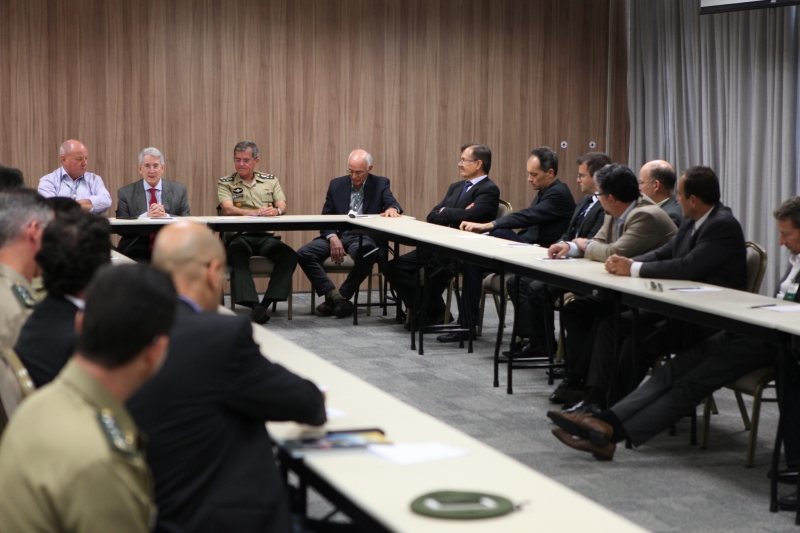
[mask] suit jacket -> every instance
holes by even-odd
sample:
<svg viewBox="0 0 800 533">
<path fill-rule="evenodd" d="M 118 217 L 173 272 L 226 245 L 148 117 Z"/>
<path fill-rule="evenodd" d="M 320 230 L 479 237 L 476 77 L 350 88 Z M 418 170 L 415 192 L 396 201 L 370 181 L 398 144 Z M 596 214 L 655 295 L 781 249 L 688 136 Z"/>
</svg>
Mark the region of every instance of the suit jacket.
<svg viewBox="0 0 800 533">
<path fill-rule="evenodd" d="M 397 209 L 399 213 L 403 212 L 401 206 L 394 197 L 390 188 L 390 180 L 384 177 L 369 174 L 364 184 L 363 207 L 362 214 L 379 214 L 392 206 Z M 345 215 L 350 211 L 350 201 L 351 181 L 348 175 L 331 180 L 326 194 L 326 198 L 321 215 Z M 339 234 L 343 231 L 321 230 L 320 234 L 324 237 L 330 234 Z"/>
<path fill-rule="evenodd" d="M 634 261 L 643 262 L 639 276 L 649 278 L 678 279 L 689 280 L 742 290 L 746 290 L 747 276 L 745 241 L 741 227 L 729 208 L 720 203 L 713 207 L 708 217 L 698 230 L 694 232 L 695 220 L 685 219 L 675 238 L 661 247 L 646 254 L 633 257 Z"/>
<path fill-rule="evenodd" d="M 580 215 L 593 199 L 593 195 L 587 195 L 579 201 L 574 211 L 566 231 L 556 242 L 564 241 L 567 242 L 575 238 L 591 238 L 595 236 L 603 224 L 605 212 L 599 200 L 595 202 L 586 214 L 579 220 Z"/>
<path fill-rule="evenodd" d="M 465 180 L 458 181 L 450 185 L 442 201 L 437 204 L 427 216 L 427 222 L 457 228 L 462 221 L 486 223 L 496 219 L 498 210 L 500 190 L 487 176 L 477 184 L 471 187 L 463 197 L 459 198 L 464 186 Z M 465 208 L 471 204 L 475 205 L 469 209 Z"/>
<path fill-rule="evenodd" d="M 613 254 L 630 257 L 639 255 L 666 244 L 677 232 L 677 228 L 665 211 L 656 205 L 646 196 L 640 195 L 634 207 L 625 218 L 620 236 L 616 239 L 616 219 L 607 213 L 603 225 L 587 248 L 585 257 L 598 261 L 604 261 Z"/>
<path fill-rule="evenodd" d="M 144 180 L 140 180 L 122 187 L 118 191 L 118 203 L 116 211 L 116 218 L 135 218 L 148 211 L 149 200 L 143 184 Z M 162 179 L 162 203 L 168 215 L 175 216 L 190 216 L 190 208 L 188 202 L 187 190 L 185 185 L 175 182 Z M 121 237 L 118 248 L 122 253 L 136 240 L 143 237 L 150 237 L 147 235 L 129 235 Z"/>
<path fill-rule="evenodd" d="M 669 216 L 678 228 L 680 227 L 682 222 L 684 218 L 681 206 L 675 197 L 671 196 L 665 201 L 660 206 Z"/>
<path fill-rule="evenodd" d="M 267 360 L 252 339 L 252 329 L 248 318 L 196 312 L 185 301 L 180 301 L 170 340 L 169 353 L 161 371 L 129 400 L 128 407 L 139 428 L 148 435 L 147 460 L 153 472 L 158 513 L 157 532 L 290 532 L 288 505 L 272 452 L 272 443 L 264 425 L 265 421 L 291 421 L 319 425 L 326 421 L 323 396 L 314 384 Z"/>
<path fill-rule="evenodd" d="M 37 388 L 41 387 L 54 379 L 74 352 L 77 336 L 75 329 L 75 318 L 78 308 L 67 299 L 50 295 L 37 305 L 23 326 L 14 349 L 24 364 Z"/>
<path fill-rule="evenodd" d="M 526 242 L 546 246 L 553 244 L 567 229 L 575 207 L 575 202 L 569 187 L 557 178 L 553 183 L 546 188 L 539 191 L 529 207 L 507 215 L 494 221 L 495 228 L 505 229 L 524 228 L 518 233 Z"/>
</svg>

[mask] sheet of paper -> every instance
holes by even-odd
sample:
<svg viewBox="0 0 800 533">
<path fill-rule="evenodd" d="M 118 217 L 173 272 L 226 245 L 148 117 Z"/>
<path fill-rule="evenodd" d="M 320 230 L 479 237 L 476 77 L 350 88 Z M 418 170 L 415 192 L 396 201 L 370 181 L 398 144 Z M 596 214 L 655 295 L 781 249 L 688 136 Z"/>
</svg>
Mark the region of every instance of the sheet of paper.
<svg viewBox="0 0 800 533">
<path fill-rule="evenodd" d="M 389 445 L 369 445 L 368 450 L 372 453 L 384 459 L 396 464 L 405 465 L 409 465 L 427 462 L 461 457 L 469 455 L 470 451 L 438 442 L 428 442 L 426 443 L 400 443 Z"/>
<path fill-rule="evenodd" d="M 793 305 L 777 305 L 765 306 L 757 307 L 760 309 L 777 312 L 800 312 L 800 305 L 795 304 Z"/>
<path fill-rule="evenodd" d="M 504 247 L 514 248 L 523 247 L 537 247 L 540 245 L 524 243 L 510 242 L 512 243 L 503 243 L 499 244 L 499 246 Z"/>
<path fill-rule="evenodd" d="M 668 290 L 680 292 L 714 292 L 721 291 L 721 288 L 705 286 L 701 286 L 697 287 L 692 287 L 672 288 Z"/>
<path fill-rule="evenodd" d="M 460 235 L 456 236 L 456 238 L 467 239 L 473 239 L 492 238 L 487 234 L 463 234 L 465 235 Z"/>
<path fill-rule="evenodd" d="M 558 262 L 573 261 L 577 261 L 577 259 L 573 258 L 562 258 L 558 259 L 548 258 L 536 258 L 536 260 L 543 262 Z"/>
<path fill-rule="evenodd" d="M 345 412 L 339 409 L 331 407 L 327 407 L 326 410 L 326 414 L 328 419 L 335 418 L 340 418 L 346 416 Z"/>
<path fill-rule="evenodd" d="M 356 218 L 363 219 L 368 219 L 377 218 L 376 216 L 372 215 L 356 215 L 355 219 Z"/>
</svg>

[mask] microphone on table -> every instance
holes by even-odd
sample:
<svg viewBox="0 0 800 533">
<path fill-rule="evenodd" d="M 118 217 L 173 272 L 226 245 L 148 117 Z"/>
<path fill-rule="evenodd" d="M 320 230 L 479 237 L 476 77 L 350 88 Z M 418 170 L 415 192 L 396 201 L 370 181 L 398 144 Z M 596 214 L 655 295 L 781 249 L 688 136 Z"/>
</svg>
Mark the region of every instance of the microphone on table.
<svg viewBox="0 0 800 533">
<path fill-rule="evenodd" d="M 348 216 L 351 218 L 356 218 L 357 214 L 356 210 L 350 209 L 348 213 Z"/>
</svg>

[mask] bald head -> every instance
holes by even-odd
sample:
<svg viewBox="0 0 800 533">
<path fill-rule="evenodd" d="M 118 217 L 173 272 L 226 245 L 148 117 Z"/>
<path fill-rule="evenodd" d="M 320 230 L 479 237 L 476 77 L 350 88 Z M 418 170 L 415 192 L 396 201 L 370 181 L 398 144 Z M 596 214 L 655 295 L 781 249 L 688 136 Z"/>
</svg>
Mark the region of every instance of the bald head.
<svg viewBox="0 0 800 533">
<path fill-rule="evenodd" d="M 367 178 L 369 173 L 373 167 L 373 160 L 371 155 L 363 149 L 358 149 L 351 152 L 348 158 L 348 173 L 352 183 L 356 190 L 359 190 Z"/>
<path fill-rule="evenodd" d="M 79 178 L 85 174 L 88 161 L 88 151 L 85 145 L 79 141 L 72 139 L 64 142 L 61 146 L 59 152 L 61 162 L 64 169 L 71 178 L 75 179 Z"/>
<path fill-rule="evenodd" d="M 225 255 L 220 241 L 206 226 L 192 222 L 182 221 L 169 224 L 159 232 L 155 242 L 152 257 L 153 266 L 174 276 L 187 276 L 191 277 L 201 271 L 203 266 L 213 260 L 224 261 Z"/>
<path fill-rule="evenodd" d="M 658 203 L 672 196 L 674 191 L 677 177 L 674 169 L 670 163 L 662 160 L 654 160 L 647 163 L 640 168 L 639 181 L 640 191 Z"/>
</svg>

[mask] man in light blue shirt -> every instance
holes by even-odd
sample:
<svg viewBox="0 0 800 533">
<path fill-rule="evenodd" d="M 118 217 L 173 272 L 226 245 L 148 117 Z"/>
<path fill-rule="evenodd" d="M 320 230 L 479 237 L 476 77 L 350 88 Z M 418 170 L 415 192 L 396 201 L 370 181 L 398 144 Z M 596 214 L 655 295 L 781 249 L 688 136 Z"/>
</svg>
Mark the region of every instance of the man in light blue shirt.
<svg viewBox="0 0 800 533">
<path fill-rule="evenodd" d="M 112 202 L 111 198 L 100 176 L 86 171 L 88 160 L 88 151 L 84 144 L 76 140 L 67 140 L 61 145 L 59 153 L 62 167 L 39 179 L 38 193 L 47 198 L 56 197 L 65 197 L 70 198 L 78 202 L 83 210 L 97 214 L 101 214 L 108 210 Z"/>
</svg>

